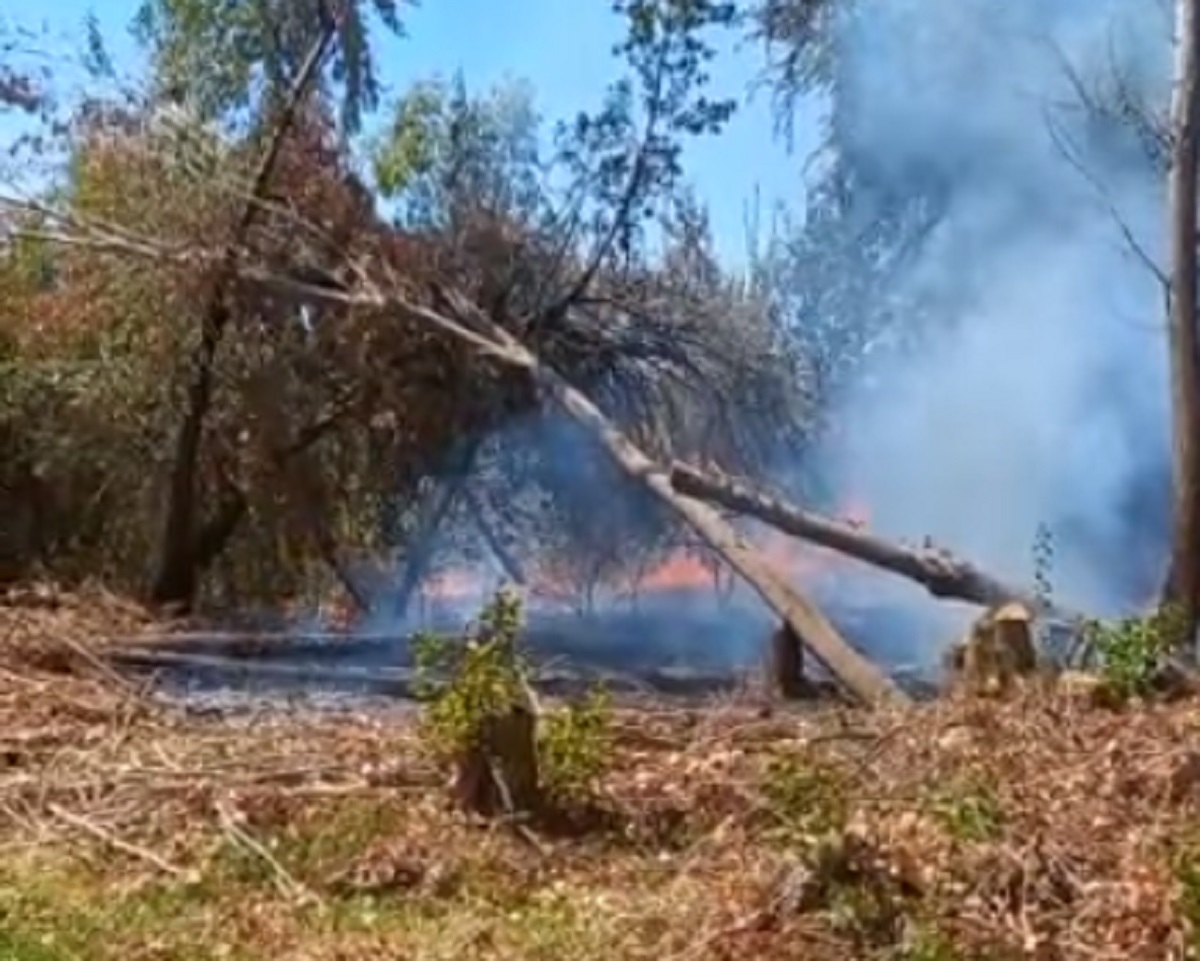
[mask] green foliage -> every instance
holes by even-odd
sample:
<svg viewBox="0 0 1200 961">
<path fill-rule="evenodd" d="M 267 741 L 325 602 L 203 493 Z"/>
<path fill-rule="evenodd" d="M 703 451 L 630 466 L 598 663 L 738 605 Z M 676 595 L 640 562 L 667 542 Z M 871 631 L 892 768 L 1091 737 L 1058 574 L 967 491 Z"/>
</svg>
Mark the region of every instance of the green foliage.
<svg viewBox="0 0 1200 961">
<path fill-rule="evenodd" d="M 113 79 L 116 75 L 116 70 L 109 54 L 99 22 L 94 12 L 90 11 L 85 18 L 84 53 L 84 65 L 90 76 L 105 79 Z"/>
<path fill-rule="evenodd" d="M 848 816 L 848 800 L 843 786 L 831 771 L 807 762 L 793 755 L 782 755 L 770 761 L 761 787 L 767 811 L 775 823 L 775 830 L 785 842 L 809 844 L 842 828 Z"/>
<path fill-rule="evenodd" d="M 948 938 L 935 928 L 928 926 L 917 926 L 900 947 L 895 957 L 895 961 L 960 961 L 961 955 Z"/>
<path fill-rule="evenodd" d="M 72 955 L 65 951 L 59 949 L 51 943 L 47 943 L 39 939 L 27 936 L 16 930 L 10 930 L 5 922 L 0 921 L 0 960 L 5 961 L 70 961 Z"/>
<path fill-rule="evenodd" d="M 903 919 L 901 911 L 893 892 L 881 884 L 841 883 L 833 886 L 828 896 L 828 911 L 833 929 L 863 945 L 883 945 L 892 942 Z"/>
<path fill-rule="evenodd" d="M 1004 810 L 995 792 L 990 785 L 980 779 L 967 779 L 941 787 L 933 793 L 930 805 L 932 812 L 951 836 L 960 841 L 974 843 L 981 843 L 997 839 L 1002 834 L 1004 823 Z"/>
<path fill-rule="evenodd" d="M 579 113 L 572 123 L 559 125 L 556 134 L 558 158 L 590 203 L 590 217 L 597 239 L 597 256 L 629 255 L 636 247 L 644 220 L 652 215 L 659 202 L 674 195 L 680 183 L 682 149 L 685 138 L 719 133 L 737 107 L 734 99 L 711 99 L 705 92 L 709 82 L 708 67 L 715 55 L 711 33 L 736 22 L 736 5 L 716 0 L 613 0 L 612 9 L 626 21 L 626 35 L 614 50 L 630 66 L 630 75 L 612 84 L 598 113 Z"/>
<path fill-rule="evenodd" d="M 539 153 L 539 123 L 530 86 L 521 82 L 505 82 L 481 94 L 471 94 L 460 73 L 449 82 L 439 77 L 417 83 L 395 104 L 391 123 L 369 150 L 376 182 L 382 196 L 402 201 L 402 218 L 411 228 L 445 227 L 468 209 L 502 217 L 512 222 L 530 223 L 546 212 L 542 162 Z"/>
<path fill-rule="evenodd" d="M 770 69 L 769 75 L 782 107 L 792 110 L 798 98 L 828 87 L 836 80 L 837 52 L 835 28 L 837 16 L 846 12 L 855 0 L 760 0 L 749 7 L 752 36 L 767 43 Z"/>
<path fill-rule="evenodd" d="M 481 612 L 464 643 L 454 643 L 449 638 L 424 633 L 413 640 L 419 695 L 428 701 L 423 718 L 428 741 L 440 755 L 452 758 L 475 745 L 487 718 L 503 715 L 524 702 L 527 679 L 527 665 L 517 646 L 521 617 L 521 602 L 514 593 L 500 592 Z"/>
<path fill-rule="evenodd" d="M 570 704 L 543 717 L 539 732 L 539 754 L 546 786 L 554 797 L 564 800 L 576 800 L 588 796 L 608 768 L 612 755 L 612 703 L 607 691 L 598 688 L 581 704 Z"/>
<path fill-rule="evenodd" d="M 1173 876 L 1178 892 L 1178 904 L 1180 913 L 1190 929 L 1190 945 L 1193 952 L 1200 951 L 1200 848 L 1194 843 L 1183 843 L 1172 853 L 1171 862 Z"/>
<path fill-rule="evenodd" d="M 256 85 L 262 80 L 269 96 L 279 96 L 288 89 L 310 47 L 323 28 L 325 4 L 292 0 L 262 0 L 252 3 L 232 3 L 221 0 L 143 0 L 134 19 L 134 35 L 149 51 L 159 90 L 174 99 L 190 101 L 206 118 L 227 118 L 251 107 Z M 398 34 L 402 31 L 400 0 L 353 0 L 337 5 L 343 10 L 326 87 L 340 89 L 342 124 L 349 133 L 358 132 L 364 114 L 376 108 L 382 89 L 368 40 L 370 22 L 376 18 L 387 30 Z"/>
<path fill-rule="evenodd" d="M 478 745 L 477 739 L 488 718 L 500 716 L 527 701 L 529 667 L 517 644 L 521 620 L 521 602 L 515 594 L 502 591 L 484 608 L 464 645 L 429 633 L 413 639 L 420 695 L 429 700 L 423 718 L 427 740 L 440 757 L 449 760 Z M 566 801 L 578 800 L 588 795 L 607 768 L 612 752 L 612 703 L 605 691 L 597 689 L 581 704 L 567 706 L 539 717 L 538 736 L 539 767 L 544 786 L 554 798 Z"/>
<path fill-rule="evenodd" d="M 1149 694 L 1156 671 L 1165 655 L 1180 648 L 1186 641 L 1187 619 L 1178 607 L 1167 605 L 1149 615 L 1125 618 L 1112 623 L 1093 621 L 1087 628 L 1088 641 L 1101 660 L 1101 674 L 1110 690 L 1121 699 Z"/>
<path fill-rule="evenodd" d="M 417 84 L 396 104 L 388 133 L 373 144 L 371 160 L 376 183 L 382 197 L 393 198 L 403 193 L 415 178 L 427 173 L 432 168 L 437 151 L 435 140 L 445 107 L 444 92 L 435 82 L 423 82 Z"/>
<path fill-rule="evenodd" d="M 29 115 L 35 115 L 48 105 L 47 76 L 30 65 L 21 63 L 23 53 L 27 52 L 30 37 L 28 33 L 0 16 L 0 109 L 17 111 Z"/>
</svg>

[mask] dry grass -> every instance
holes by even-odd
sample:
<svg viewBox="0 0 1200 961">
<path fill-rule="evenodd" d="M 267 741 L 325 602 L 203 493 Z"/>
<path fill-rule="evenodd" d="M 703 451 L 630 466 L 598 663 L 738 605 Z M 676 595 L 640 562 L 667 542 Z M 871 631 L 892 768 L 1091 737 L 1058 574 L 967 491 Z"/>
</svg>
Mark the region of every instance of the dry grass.
<svg viewBox="0 0 1200 961">
<path fill-rule="evenodd" d="M 729 958 L 885 959 L 1183 959 L 1200 912 L 1200 860 L 1190 861 L 1200 799 L 1200 704 L 1187 702 L 1115 713 L 1043 694 L 1005 703 L 946 702 L 892 715 L 836 711 L 765 719 L 734 705 L 706 712 L 648 711 L 620 715 L 617 753 L 596 812 L 571 827 L 474 823 L 445 807 L 443 783 L 407 715 L 206 719 L 152 704 L 140 693 L 103 675 L 77 647 L 105 632 L 100 620 L 127 617 L 126 634 L 142 619 L 137 612 L 98 595 L 87 602 L 0 606 L 0 958 L 13 961 L 84 959 L 496 959 L 698 961 Z M 68 640 L 70 675 L 49 655 Z"/>
</svg>

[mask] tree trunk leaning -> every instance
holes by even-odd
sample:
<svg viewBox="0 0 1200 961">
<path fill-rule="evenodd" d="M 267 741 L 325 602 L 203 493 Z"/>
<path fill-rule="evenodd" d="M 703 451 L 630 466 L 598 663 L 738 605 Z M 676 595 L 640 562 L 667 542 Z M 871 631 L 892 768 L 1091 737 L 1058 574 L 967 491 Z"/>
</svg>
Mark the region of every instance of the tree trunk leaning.
<svg viewBox="0 0 1200 961">
<path fill-rule="evenodd" d="M 896 683 L 874 664 L 856 651 L 809 599 L 786 583 L 757 549 L 753 548 L 710 506 L 674 490 L 669 472 L 660 467 L 618 430 L 589 399 L 554 372 L 534 361 L 529 367 L 539 386 L 558 406 L 593 433 L 626 474 L 646 485 L 653 493 L 685 521 L 707 545 L 722 557 L 762 598 L 796 636 L 802 638 L 810 650 L 855 697 L 868 703 L 909 701 Z"/>
<path fill-rule="evenodd" d="M 744 483 L 713 476 L 686 465 L 676 464 L 671 471 L 671 484 L 678 492 L 760 520 L 780 531 L 922 584 L 934 597 L 961 600 L 989 607 L 1017 601 L 1036 611 L 1047 606 L 1029 592 L 1003 582 L 965 561 L 939 549 L 909 548 L 872 535 L 854 526 L 793 506 L 782 500 L 754 490 Z"/>
</svg>

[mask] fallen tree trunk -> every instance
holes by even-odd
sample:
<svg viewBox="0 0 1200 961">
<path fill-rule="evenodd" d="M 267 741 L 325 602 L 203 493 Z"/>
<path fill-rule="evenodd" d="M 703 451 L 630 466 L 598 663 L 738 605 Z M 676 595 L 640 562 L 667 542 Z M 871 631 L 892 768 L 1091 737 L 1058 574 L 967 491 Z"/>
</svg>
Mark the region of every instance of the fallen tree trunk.
<svg viewBox="0 0 1200 961">
<path fill-rule="evenodd" d="M 919 583 L 935 597 L 961 600 L 990 607 L 1016 601 L 1035 611 L 1048 611 L 1048 605 L 1030 592 L 1001 581 L 971 564 L 940 549 L 907 547 L 882 539 L 848 523 L 838 521 L 792 506 L 781 500 L 753 490 L 743 483 L 713 476 L 686 465 L 676 464 L 670 474 L 671 486 L 678 492 L 760 520 L 785 533 L 837 552 Z"/>
<path fill-rule="evenodd" d="M 758 550 L 749 545 L 717 510 L 699 500 L 681 495 L 672 487 L 670 471 L 650 458 L 616 427 L 591 400 L 471 302 L 454 291 L 437 290 L 441 310 L 434 310 L 378 290 L 364 297 L 348 297 L 348 302 L 371 303 L 400 311 L 410 318 L 438 328 L 505 366 L 527 372 L 539 393 L 591 433 L 626 475 L 647 487 L 757 592 L 767 605 L 849 692 L 866 703 L 907 703 L 911 700 L 891 678 L 849 644 L 815 604 L 785 581 Z M 288 283 L 290 289 L 330 297 L 303 284 Z"/>
<path fill-rule="evenodd" d="M 909 548 L 868 533 L 855 526 L 795 507 L 777 498 L 750 489 L 746 484 L 712 476 L 687 465 L 675 464 L 669 478 L 675 491 L 763 521 L 780 531 L 921 584 L 936 598 L 961 600 L 995 609 L 1016 602 L 1034 615 L 1064 631 L 1071 640 L 1063 659 L 1070 665 L 1091 648 L 1087 626 L 1092 620 L 1080 612 L 1058 606 L 1034 592 L 1003 581 L 941 548 Z M 1200 690 L 1200 677 L 1175 654 L 1166 658 L 1166 668 Z"/>
<path fill-rule="evenodd" d="M 758 551 L 746 543 L 715 508 L 674 490 L 669 470 L 651 459 L 614 426 L 594 403 L 476 306 L 454 292 L 437 289 L 440 309 L 432 309 L 368 283 L 358 291 L 332 290 L 247 266 L 241 274 L 247 283 L 260 283 L 278 294 L 391 311 L 444 332 L 505 367 L 525 372 L 541 394 L 592 433 L 627 476 L 645 485 L 758 593 L 771 610 L 797 635 L 843 687 L 862 701 L 904 703 L 910 700 L 900 687 L 872 662 L 853 649 L 813 602 L 789 585 Z"/>
<path fill-rule="evenodd" d="M 641 482 L 686 522 L 698 536 L 737 572 L 847 689 L 867 703 L 890 701 L 903 702 L 909 699 L 890 678 L 848 644 L 821 611 L 773 570 L 761 553 L 746 543 L 716 510 L 673 489 L 669 472 L 657 464 L 620 432 L 587 397 L 569 384 L 555 372 L 537 362 L 524 348 L 519 348 L 525 355 L 525 364 L 543 392 L 577 422 L 589 429 L 627 475 Z"/>
</svg>

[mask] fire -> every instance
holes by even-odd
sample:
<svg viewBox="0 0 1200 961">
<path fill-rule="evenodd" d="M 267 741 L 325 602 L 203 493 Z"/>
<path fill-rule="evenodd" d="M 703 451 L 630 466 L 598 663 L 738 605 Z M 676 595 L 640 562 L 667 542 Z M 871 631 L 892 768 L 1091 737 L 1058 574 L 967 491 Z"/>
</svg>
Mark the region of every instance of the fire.
<svg viewBox="0 0 1200 961">
<path fill-rule="evenodd" d="M 671 555 L 663 562 L 639 580 L 637 585 L 642 591 L 657 591 L 709 590 L 714 586 L 713 570 L 694 555 L 681 551 Z"/>
<path fill-rule="evenodd" d="M 771 531 L 757 540 L 757 548 L 780 574 L 794 583 L 811 583 L 834 574 L 848 561 L 839 555 L 801 542 L 775 531 Z M 640 592 L 712 592 L 716 587 L 712 565 L 692 552 L 680 548 L 629 586 Z M 455 602 L 480 598 L 488 592 L 483 578 L 470 570 L 453 568 L 437 573 L 422 586 L 422 593 L 427 599 Z M 564 600 L 572 595 L 567 579 L 549 568 L 535 572 L 531 586 L 534 593 L 544 598 Z M 847 498 L 835 516 L 852 527 L 863 528 L 870 522 L 870 508 L 862 499 Z"/>
</svg>

